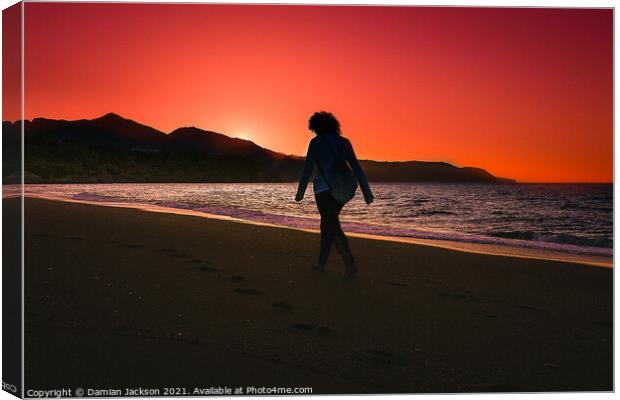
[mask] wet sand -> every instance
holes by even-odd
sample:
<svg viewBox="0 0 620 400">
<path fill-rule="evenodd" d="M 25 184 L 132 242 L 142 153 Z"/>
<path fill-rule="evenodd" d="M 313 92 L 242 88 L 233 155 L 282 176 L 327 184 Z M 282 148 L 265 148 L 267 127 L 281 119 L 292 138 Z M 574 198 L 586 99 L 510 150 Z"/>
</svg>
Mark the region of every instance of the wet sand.
<svg viewBox="0 0 620 400">
<path fill-rule="evenodd" d="M 86 387 L 102 389 L 133 387 L 183 387 L 189 390 L 214 386 L 311 386 L 314 393 L 360 393 L 613 390 L 613 269 L 560 262 L 468 253 L 421 245 L 355 238 L 350 243 L 359 263 L 359 276 L 351 280 L 342 277 L 344 267 L 335 252 L 325 273 L 309 269 L 320 244 L 315 233 L 181 215 L 26 198 L 25 239 L 26 243 L 25 288 L 26 389 Z M 3 206 L 16 211 L 18 199 L 4 199 Z"/>
</svg>

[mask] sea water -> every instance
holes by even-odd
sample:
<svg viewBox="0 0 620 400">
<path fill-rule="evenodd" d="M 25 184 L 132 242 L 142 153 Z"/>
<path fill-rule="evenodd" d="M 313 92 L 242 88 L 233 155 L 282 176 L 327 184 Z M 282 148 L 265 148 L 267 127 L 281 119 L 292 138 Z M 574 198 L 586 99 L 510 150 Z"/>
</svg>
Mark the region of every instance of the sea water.
<svg viewBox="0 0 620 400">
<path fill-rule="evenodd" d="M 406 183 L 398 184 L 376 183 L 372 185 L 376 200 L 370 207 L 364 203 L 360 193 L 342 210 L 341 219 L 344 231 L 390 237 L 443 240 L 468 243 L 491 244 L 600 256 L 613 256 L 613 184 L 432 184 Z M 319 229 L 319 217 L 310 186 L 304 200 L 298 203 L 293 200 L 297 188 L 295 183 L 199 184 L 167 184 L 80 184 L 26 185 L 26 194 L 35 197 L 47 197 L 99 203 L 122 203 L 190 210 L 256 222 L 299 228 Z"/>
</svg>

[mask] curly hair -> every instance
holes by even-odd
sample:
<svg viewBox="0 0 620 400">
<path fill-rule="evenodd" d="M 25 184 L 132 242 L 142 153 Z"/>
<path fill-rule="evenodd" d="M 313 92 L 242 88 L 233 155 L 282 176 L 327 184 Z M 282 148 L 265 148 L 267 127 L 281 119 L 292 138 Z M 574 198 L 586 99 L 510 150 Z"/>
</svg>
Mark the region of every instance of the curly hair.
<svg viewBox="0 0 620 400">
<path fill-rule="evenodd" d="M 332 113 L 325 111 L 319 111 L 321 112 L 316 112 L 310 117 L 309 122 L 308 128 L 314 132 L 318 135 L 331 134 L 341 135 L 340 124 L 339 122 Z"/>
</svg>

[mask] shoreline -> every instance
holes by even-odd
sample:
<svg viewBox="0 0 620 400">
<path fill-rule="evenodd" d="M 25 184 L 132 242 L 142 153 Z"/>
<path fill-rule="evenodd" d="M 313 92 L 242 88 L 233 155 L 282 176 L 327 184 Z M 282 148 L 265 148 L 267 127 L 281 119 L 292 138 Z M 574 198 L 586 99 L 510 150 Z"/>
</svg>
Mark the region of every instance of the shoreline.
<svg viewBox="0 0 620 400">
<path fill-rule="evenodd" d="M 596 267 L 613 268 L 614 257 L 609 257 L 581 254 L 566 253 L 559 251 L 520 247 L 497 244 L 474 243 L 445 240 L 412 238 L 399 236 L 385 236 L 353 232 L 345 232 L 347 236 L 374 240 L 427 246 L 468 253 L 511 257 L 525 259 L 565 262 Z M 318 229 L 309 229 L 248 220 L 222 215 L 193 210 L 144 204 L 124 202 L 108 202 L 70 199 L 61 197 L 25 194 L 26 198 L 40 199 L 52 201 L 93 205 L 97 206 L 134 209 L 147 212 L 195 216 L 210 219 L 220 220 L 259 226 L 264 226 L 305 232 L 320 233 Z M 20 196 L 2 196 L 6 199 Z"/>
</svg>

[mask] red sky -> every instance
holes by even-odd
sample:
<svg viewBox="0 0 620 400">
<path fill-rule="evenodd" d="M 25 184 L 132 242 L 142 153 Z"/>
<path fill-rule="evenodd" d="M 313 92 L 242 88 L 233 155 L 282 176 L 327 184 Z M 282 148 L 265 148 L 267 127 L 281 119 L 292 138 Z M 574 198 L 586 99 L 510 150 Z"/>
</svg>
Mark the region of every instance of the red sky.
<svg viewBox="0 0 620 400">
<path fill-rule="evenodd" d="M 382 160 L 444 160 L 460 166 L 479 166 L 494 174 L 528 182 L 609 181 L 613 180 L 613 66 L 613 10 L 308 6 L 25 3 L 25 118 L 40 117 L 72 119 L 97 117 L 111 111 L 167 132 L 181 126 L 194 126 L 250 139 L 261 145 L 285 153 L 304 154 L 311 134 L 307 129 L 307 118 L 316 110 L 330 110 L 340 119 L 344 134 L 352 140 L 359 158 Z M 5 115 L 3 119 L 18 119 L 20 115 Z"/>
</svg>

